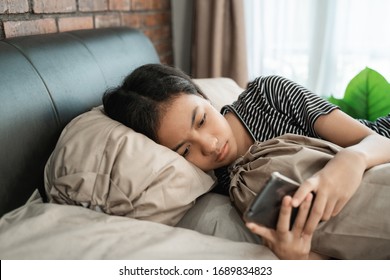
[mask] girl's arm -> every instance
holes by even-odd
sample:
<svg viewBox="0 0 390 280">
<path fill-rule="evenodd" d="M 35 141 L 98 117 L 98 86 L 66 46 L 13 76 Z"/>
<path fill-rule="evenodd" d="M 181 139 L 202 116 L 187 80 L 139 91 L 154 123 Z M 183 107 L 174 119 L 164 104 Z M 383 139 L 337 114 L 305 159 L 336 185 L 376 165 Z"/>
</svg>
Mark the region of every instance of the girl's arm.
<svg viewBox="0 0 390 280">
<path fill-rule="evenodd" d="M 310 191 L 316 192 L 316 198 L 309 218 L 305 227 L 305 234 L 312 234 L 320 220 L 327 220 L 331 217 L 339 213 L 355 192 L 360 184 L 365 170 L 379 164 L 385 163 L 390 161 L 390 139 L 384 137 L 379 135 L 370 129 L 339 110 L 333 110 L 330 114 L 319 117 L 315 123 L 314 127 L 316 131 L 322 138 L 334 143 L 345 148 L 335 155 L 324 168 L 302 183 L 301 186 L 294 196 L 292 203 L 294 207 L 298 207 Z"/>
</svg>

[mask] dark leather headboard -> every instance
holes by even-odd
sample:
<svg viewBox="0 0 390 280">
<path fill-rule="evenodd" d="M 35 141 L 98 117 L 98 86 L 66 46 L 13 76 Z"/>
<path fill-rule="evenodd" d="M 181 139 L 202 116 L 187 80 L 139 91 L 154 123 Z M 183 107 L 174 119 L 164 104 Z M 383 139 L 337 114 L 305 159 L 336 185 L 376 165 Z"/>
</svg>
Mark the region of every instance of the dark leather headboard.
<svg viewBox="0 0 390 280">
<path fill-rule="evenodd" d="M 107 29 L 84 30 L 61 33 L 29 36 L 0 40 L 0 180 L 0 216 L 24 203 L 36 188 L 43 188 L 43 171 L 47 160 L 56 143 L 60 133 L 66 124 L 76 116 L 100 104 L 102 95 L 107 88 L 118 85 L 126 75 L 138 66 L 148 63 L 159 63 L 159 59 L 151 42 L 140 31 L 127 28 L 111 28 Z"/>
</svg>

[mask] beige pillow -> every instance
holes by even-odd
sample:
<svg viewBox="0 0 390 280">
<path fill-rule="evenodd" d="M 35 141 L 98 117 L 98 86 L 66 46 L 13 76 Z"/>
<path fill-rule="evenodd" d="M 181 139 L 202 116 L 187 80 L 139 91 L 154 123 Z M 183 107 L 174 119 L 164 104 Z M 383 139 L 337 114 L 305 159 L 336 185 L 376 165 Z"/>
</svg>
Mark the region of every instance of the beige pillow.
<svg viewBox="0 0 390 280">
<path fill-rule="evenodd" d="M 111 119 L 105 115 L 103 109 L 100 107 L 79 116 L 70 122 L 62 133 L 56 147 L 46 165 L 45 172 L 45 185 L 50 201 L 62 204 L 70 204 L 79 205 L 113 215 L 125 216 L 164 223 L 170 225 L 175 225 L 195 202 L 196 198 L 210 190 L 214 182 L 212 178 L 177 154 Z M 234 81 L 228 78 L 209 78 L 194 80 L 219 111 L 223 105 L 232 103 L 242 90 Z"/>
<path fill-rule="evenodd" d="M 174 226 L 194 203 L 197 197 L 210 190 L 214 182 L 210 176 L 188 162 L 176 153 L 167 148 L 157 144 L 143 135 L 136 132 L 106 116 L 101 106 L 77 117 L 69 123 L 63 131 L 53 152 L 46 165 L 45 172 L 45 185 L 50 201 L 62 204 L 68 204 L 79 205 L 109 214 L 154 221 Z"/>
<path fill-rule="evenodd" d="M 235 81 L 229 78 L 225 78 L 221 77 L 222 78 L 213 78 L 195 79 L 193 80 L 207 96 L 211 101 L 214 107 L 219 110 L 225 105 L 233 103 L 237 99 L 239 94 L 244 91 Z"/>
</svg>

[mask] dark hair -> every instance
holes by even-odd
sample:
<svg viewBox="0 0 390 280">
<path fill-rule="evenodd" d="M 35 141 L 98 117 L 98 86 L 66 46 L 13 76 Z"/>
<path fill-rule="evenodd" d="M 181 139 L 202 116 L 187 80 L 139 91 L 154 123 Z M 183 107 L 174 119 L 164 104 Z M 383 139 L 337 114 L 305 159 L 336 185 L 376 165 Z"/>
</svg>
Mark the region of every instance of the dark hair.
<svg viewBox="0 0 390 280">
<path fill-rule="evenodd" d="M 106 114 L 113 119 L 118 121 L 136 131 L 145 135 L 158 143 L 157 130 L 159 128 L 160 120 L 172 101 L 181 94 L 199 94 L 207 99 L 206 97 L 188 75 L 176 68 L 160 64 L 146 64 L 136 69 L 124 79 L 123 84 L 116 88 L 107 90 L 103 96 L 103 104 Z"/>
</svg>

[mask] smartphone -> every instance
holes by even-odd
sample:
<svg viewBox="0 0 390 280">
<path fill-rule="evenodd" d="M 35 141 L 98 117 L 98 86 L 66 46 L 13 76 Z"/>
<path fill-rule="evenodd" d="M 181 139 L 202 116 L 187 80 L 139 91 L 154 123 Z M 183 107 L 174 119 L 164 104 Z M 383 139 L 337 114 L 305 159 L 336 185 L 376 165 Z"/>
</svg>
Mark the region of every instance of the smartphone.
<svg viewBox="0 0 390 280">
<path fill-rule="evenodd" d="M 270 178 L 262 190 L 254 199 L 247 209 L 244 214 L 244 220 L 247 222 L 252 222 L 266 226 L 266 227 L 276 229 L 277 221 L 278 223 L 279 214 L 283 197 L 288 195 L 292 197 L 301 184 L 277 172 L 273 172 Z M 294 222 L 298 212 L 298 208 L 293 208 L 292 210 L 290 222 L 290 230 Z"/>
</svg>

